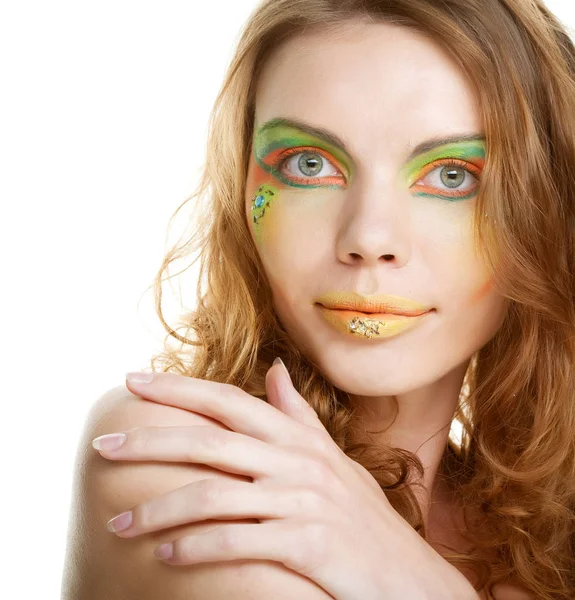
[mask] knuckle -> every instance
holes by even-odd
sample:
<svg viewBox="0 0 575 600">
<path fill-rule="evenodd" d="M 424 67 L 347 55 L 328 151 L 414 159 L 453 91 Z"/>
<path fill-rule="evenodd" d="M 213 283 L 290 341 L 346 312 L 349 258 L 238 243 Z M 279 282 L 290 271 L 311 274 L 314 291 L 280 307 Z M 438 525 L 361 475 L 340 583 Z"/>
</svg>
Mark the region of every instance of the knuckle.
<svg viewBox="0 0 575 600">
<path fill-rule="evenodd" d="M 212 455 L 216 451 L 218 451 L 222 446 L 222 437 L 219 431 L 209 427 L 203 427 L 201 433 L 192 436 L 190 435 L 186 436 L 187 448 L 187 459 L 191 462 L 197 462 L 199 453 L 203 454 L 204 451 Z"/>
<path fill-rule="evenodd" d="M 173 541 L 173 546 L 174 558 L 178 560 L 187 563 L 193 562 L 194 556 L 194 552 L 195 546 L 194 541 L 192 536 L 186 536 L 181 538 L 180 538 Z"/>
<path fill-rule="evenodd" d="M 239 534 L 239 529 L 233 525 L 230 525 L 219 528 L 216 536 L 215 543 L 218 550 L 223 552 L 225 556 L 229 556 L 238 547 L 239 541 L 238 532 Z"/>
<path fill-rule="evenodd" d="M 307 479 L 312 484 L 313 488 L 320 491 L 324 500 L 324 508 L 325 510 L 326 494 L 328 498 L 342 498 L 348 493 L 348 489 L 345 483 L 340 477 L 329 460 L 321 457 L 310 458 L 308 457 L 303 470 L 306 473 Z"/>
<path fill-rule="evenodd" d="M 317 486 L 324 487 L 331 484 L 334 474 L 330 464 L 327 460 L 321 457 L 315 457 L 317 458 L 308 459 L 306 466 L 308 476 Z"/>
<path fill-rule="evenodd" d="M 222 492 L 221 487 L 221 482 L 214 478 L 210 478 L 199 481 L 198 498 L 201 504 L 212 507 L 216 506 Z"/>
<path fill-rule="evenodd" d="M 153 529 L 154 525 L 154 520 L 152 508 L 148 502 L 145 502 L 133 508 L 133 525 L 140 529 L 144 530 Z"/>
<path fill-rule="evenodd" d="M 311 553 L 309 548 L 306 543 L 302 543 L 301 531 L 293 531 L 293 534 L 284 545 L 284 549 L 286 562 L 286 566 L 304 575 L 310 572 L 313 565 L 310 564 Z"/>
<path fill-rule="evenodd" d="M 129 438 L 132 448 L 139 453 L 145 453 L 151 446 L 153 435 L 153 430 L 158 428 L 151 426 L 149 427 L 140 427 L 133 430 L 129 433 Z"/>
<path fill-rule="evenodd" d="M 305 488 L 298 491 L 295 495 L 295 513 L 303 515 L 316 514 L 320 514 L 325 510 L 326 500 L 323 495 L 316 490 L 307 488 Z"/>
<path fill-rule="evenodd" d="M 323 431 L 319 430 L 313 430 L 311 434 L 311 439 L 309 443 L 309 447 L 318 454 L 324 457 L 332 456 L 333 452 L 333 447 L 335 443 L 329 434 Z"/>
<path fill-rule="evenodd" d="M 326 558 L 328 554 L 331 541 L 332 533 L 326 523 L 319 521 L 311 521 L 306 524 L 304 531 L 304 536 L 309 553 L 313 556 L 314 563 L 321 564 Z"/>
</svg>

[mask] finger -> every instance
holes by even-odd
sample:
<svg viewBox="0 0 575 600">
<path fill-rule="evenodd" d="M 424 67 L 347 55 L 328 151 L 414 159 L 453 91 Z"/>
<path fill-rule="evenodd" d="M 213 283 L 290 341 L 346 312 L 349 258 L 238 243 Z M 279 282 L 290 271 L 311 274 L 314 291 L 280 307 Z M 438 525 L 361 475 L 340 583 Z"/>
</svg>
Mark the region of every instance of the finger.
<svg viewBox="0 0 575 600">
<path fill-rule="evenodd" d="M 272 486 L 259 486 L 249 482 L 231 481 L 210 478 L 197 481 L 153 498 L 132 508 L 131 522 L 128 528 L 113 531 L 121 538 L 131 538 L 144 534 L 182 525 L 208 520 L 228 520 L 250 518 L 281 519 L 296 514 L 297 498 L 284 487 Z"/>
<path fill-rule="evenodd" d="M 266 402 L 251 396 L 236 386 L 169 373 L 154 373 L 154 379 L 148 384 L 125 382 L 132 392 L 153 401 L 199 413 L 219 421 L 232 430 L 266 442 L 275 442 L 285 445 L 301 442 L 303 426 L 306 431 L 324 433 L 299 423 Z"/>
<path fill-rule="evenodd" d="M 126 440 L 117 450 L 98 450 L 103 457 L 110 460 L 133 461 L 184 462 L 207 465 L 224 472 L 250 477 L 256 482 L 263 482 L 267 485 L 276 485 L 273 480 L 279 481 L 282 485 L 325 490 L 335 494 L 340 479 L 334 477 L 333 466 L 320 456 L 313 457 L 308 448 L 275 446 L 235 432 L 202 426 L 184 426 L 160 427 L 152 426 L 133 429 L 125 432 Z"/>
<path fill-rule="evenodd" d="M 291 570 L 305 570 L 307 552 L 302 541 L 300 529 L 281 521 L 276 522 L 271 521 L 257 524 L 227 524 L 195 535 L 181 537 L 173 541 L 173 556 L 162 561 L 174 565 L 185 565 L 244 559 L 253 559 L 270 560 L 282 563 Z"/>
<path fill-rule="evenodd" d="M 373 572 L 380 573 L 387 565 L 373 564 L 377 548 L 365 550 L 356 535 L 343 535 L 343 540 L 339 539 L 333 526 L 322 522 L 311 522 L 296 524 L 269 521 L 256 524 L 228 524 L 194 535 L 181 537 L 173 541 L 173 555 L 161 562 L 172 565 L 187 565 L 214 562 L 252 559 L 273 561 L 281 563 L 290 570 L 298 573 L 314 582 L 334 599 L 380 598 L 389 597 L 389 593 L 382 596 L 382 575 L 374 576 Z"/>
<path fill-rule="evenodd" d="M 303 406 L 304 402 L 291 383 L 289 374 L 283 364 L 274 364 L 267 372 L 265 378 L 266 396 L 268 403 L 287 415 L 293 418 L 298 422 L 305 423 L 304 407 Z"/>
<path fill-rule="evenodd" d="M 269 521 L 256 524 L 227 524 L 196 535 L 184 536 L 173 541 L 173 555 L 161 562 L 172 565 L 187 565 L 214 562 L 251 559 L 275 561 L 311 580 L 335 599 L 380 598 L 391 596 L 382 591 L 381 575 L 373 576 L 374 571 L 379 574 L 387 565 L 373 564 L 377 548 L 365 550 L 356 535 L 343 535 L 343 540 L 339 539 L 333 528 L 322 522 L 311 522 L 296 524 Z"/>
<path fill-rule="evenodd" d="M 152 426 L 135 428 L 124 432 L 127 440 L 116 450 L 98 450 L 103 457 L 113 460 L 134 461 L 184 462 L 207 465 L 225 472 L 257 478 L 270 477 L 278 473 L 287 474 L 292 471 L 301 471 L 301 464 L 293 450 L 284 449 L 236 432 L 224 430 L 208 426 L 171 426 L 167 427 Z"/>
</svg>

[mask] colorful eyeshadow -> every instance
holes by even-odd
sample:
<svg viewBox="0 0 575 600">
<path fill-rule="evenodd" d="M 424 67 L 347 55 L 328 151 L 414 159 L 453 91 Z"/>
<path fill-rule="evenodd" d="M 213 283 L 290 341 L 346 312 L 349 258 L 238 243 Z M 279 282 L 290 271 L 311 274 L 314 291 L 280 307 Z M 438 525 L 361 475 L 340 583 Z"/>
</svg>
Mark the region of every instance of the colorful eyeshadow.
<svg viewBox="0 0 575 600">
<path fill-rule="evenodd" d="M 451 168 L 452 174 L 459 170 L 463 170 L 469 173 L 479 180 L 485 161 L 485 142 L 477 140 L 466 142 L 445 144 L 412 159 L 402 170 L 402 174 L 409 187 L 413 188 L 416 182 L 438 168 Z M 477 192 L 478 184 L 470 191 L 466 189 L 460 190 L 454 187 L 452 194 L 444 189 L 435 188 L 428 185 L 419 185 L 414 188 L 416 196 L 446 199 L 452 201 L 471 199 Z"/>
<path fill-rule="evenodd" d="M 281 124 L 272 126 L 268 123 L 258 130 L 254 138 L 254 159 L 263 170 L 272 175 L 287 186 L 303 188 L 315 188 L 319 187 L 339 189 L 345 186 L 350 171 L 346 165 L 347 157 L 341 150 L 334 146 L 305 132 L 301 132 L 293 127 Z M 306 153 L 319 156 L 333 165 L 342 174 L 318 177 L 304 176 L 299 177 L 294 174 L 286 174 L 281 169 L 284 163 L 294 155 Z"/>
<path fill-rule="evenodd" d="M 343 189 L 350 181 L 355 164 L 339 138 L 328 131 L 289 119 L 277 118 L 266 123 L 255 132 L 254 139 L 254 160 L 261 169 L 276 180 L 290 187 L 311 189 L 316 188 Z M 438 145 L 432 146 L 436 140 L 431 140 L 417 147 L 422 149 L 402 168 L 403 179 L 417 196 L 455 201 L 469 199 L 476 195 L 480 177 L 485 162 L 486 146 L 484 137 L 476 135 L 459 139 L 454 137 L 436 141 Z M 327 161 L 339 172 L 317 177 L 284 172 L 283 167 L 290 158 L 301 154 L 299 168 L 305 164 L 305 155 L 316 157 L 316 164 L 323 165 L 323 161 Z M 441 182 L 452 190 L 427 184 L 414 185 L 430 173 L 440 169 Z M 463 183 L 468 179 L 467 174 L 472 175 L 477 181 L 472 190 L 456 185 L 463 174 Z"/>
</svg>

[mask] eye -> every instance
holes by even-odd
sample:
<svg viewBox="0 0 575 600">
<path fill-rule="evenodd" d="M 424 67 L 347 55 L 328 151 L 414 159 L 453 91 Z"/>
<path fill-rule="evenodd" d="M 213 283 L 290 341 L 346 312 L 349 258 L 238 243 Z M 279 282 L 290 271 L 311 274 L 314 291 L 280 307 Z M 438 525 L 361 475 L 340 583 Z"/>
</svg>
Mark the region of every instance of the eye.
<svg viewBox="0 0 575 600">
<path fill-rule="evenodd" d="M 275 167 L 288 183 L 292 182 L 299 185 L 314 184 L 341 185 L 344 181 L 344 177 L 340 169 L 338 169 L 324 153 L 318 149 L 312 149 L 292 148 L 283 153 L 278 160 Z"/>
<path fill-rule="evenodd" d="M 472 164 L 462 160 L 452 159 L 442 159 L 444 160 L 435 161 L 426 167 L 423 174 L 414 185 L 419 193 L 424 195 L 439 196 L 456 199 L 467 199 L 474 195 L 477 190 L 479 184 L 480 168 Z"/>
</svg>

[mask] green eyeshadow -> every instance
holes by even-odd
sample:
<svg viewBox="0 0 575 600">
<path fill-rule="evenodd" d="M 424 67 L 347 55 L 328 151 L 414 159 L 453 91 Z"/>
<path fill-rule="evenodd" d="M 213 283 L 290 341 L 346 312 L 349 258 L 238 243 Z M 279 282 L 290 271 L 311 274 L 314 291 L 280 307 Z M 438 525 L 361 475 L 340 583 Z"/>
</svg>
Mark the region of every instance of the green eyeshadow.
<svg viewBox="0 0 575 600">
<path fill-rule="evenodd" d="M 412 159 L 403 167 L 401 171 L 403 179 L 411 186 L 417 179 L 422 169 L 431 163 L 440 160 L 457 159 L 468 162 L 482 168 L 484 163 L 486 154 L 486 146 L 484 141 L 475 140 L 456 143 L 445 144 L 416 156 Z"/>
</svg>

